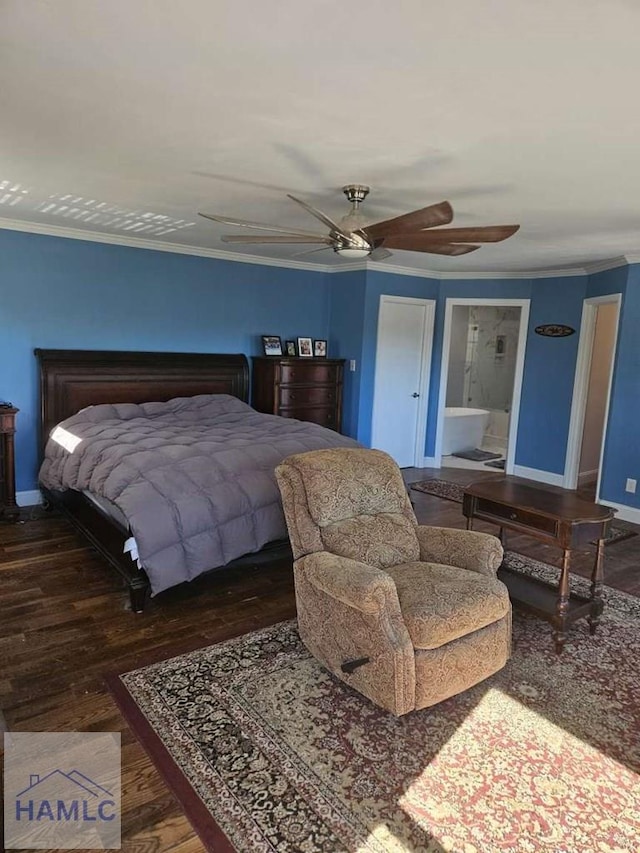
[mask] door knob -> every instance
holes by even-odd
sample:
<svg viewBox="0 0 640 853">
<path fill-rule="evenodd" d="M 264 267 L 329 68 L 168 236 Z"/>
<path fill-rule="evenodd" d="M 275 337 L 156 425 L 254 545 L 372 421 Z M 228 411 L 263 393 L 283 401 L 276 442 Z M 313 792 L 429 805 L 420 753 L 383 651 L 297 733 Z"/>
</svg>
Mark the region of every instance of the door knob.
<svg viewBox="0 0 640 853">
<path fill-rule="evenodd" d="M 419 393 L 415 392 L 412 395 L 413 398 L 417 398 L 421 395 Z"/>
</svg>

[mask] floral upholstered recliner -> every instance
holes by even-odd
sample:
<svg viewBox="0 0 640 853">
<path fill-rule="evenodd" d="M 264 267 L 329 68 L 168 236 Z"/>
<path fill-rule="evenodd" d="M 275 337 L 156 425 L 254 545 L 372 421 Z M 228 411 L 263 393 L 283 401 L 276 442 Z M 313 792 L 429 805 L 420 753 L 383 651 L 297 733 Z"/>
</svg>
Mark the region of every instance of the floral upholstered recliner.
<svg viewBox="0 0 640 853">
<path fill-rule="evenodd" d="M 295 586 L 299 631 L 307 648 L 329 671 L 380 706 L 397 715 L 432 705 L 475 685 L 503 667 L 511 654 L 511 607 L 506 587 L 495 577 L 503 552 L 498 538 L 480 532 L 418 525 L 398 466 L 385 452 L 366 449 L 339 448 L 302 453 L 288 457 L 275 469 L 294 555 Z"/>
</svg>

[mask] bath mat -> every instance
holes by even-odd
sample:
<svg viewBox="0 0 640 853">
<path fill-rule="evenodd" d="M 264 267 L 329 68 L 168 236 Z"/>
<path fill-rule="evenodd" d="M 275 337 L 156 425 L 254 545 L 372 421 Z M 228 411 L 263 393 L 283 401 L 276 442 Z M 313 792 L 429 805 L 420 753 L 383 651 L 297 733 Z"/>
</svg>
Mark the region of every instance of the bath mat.
<svg viewBox="0 0 640 853">
<path fill-rule="evenodd" d="M 473 461 L 483 461 L 493 459 L 497 459 L 502 455 L 499 453 L 495 453 L 478 449 L 475 449 L 467 451 L 462 451 L 452 454 L 452 456 Z"/>
<path fill-rule="evenodd" d="M 495 459 L 497 460 L 488 461 L 484 463 L 487 466 L 502 470 L 504 470 L 506 461 L 505 459 Z"/>
</svg>

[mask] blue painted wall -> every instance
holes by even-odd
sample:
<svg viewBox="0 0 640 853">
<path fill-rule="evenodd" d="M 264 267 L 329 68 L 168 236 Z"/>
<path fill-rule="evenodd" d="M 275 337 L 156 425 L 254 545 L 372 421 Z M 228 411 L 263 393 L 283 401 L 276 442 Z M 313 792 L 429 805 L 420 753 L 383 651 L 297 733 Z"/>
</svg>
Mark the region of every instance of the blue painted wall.
<svg viewBox="0 0 640 853">
<path fill-rule="evenodd" d="M 359 423 L 359 402 L 361 390 L 364 331 L 364 309 L 366 293 L 366 271 L 359 271 L 330 276 L 330 327 L 329 352 L 331 356 L 346 359 L 343 395 L 343 431 L 354 437 L 358 435 Z M 353 372 L 348 369 L 350 360 L 355 360 L 357 369 Z"/>
<path fill-rule="evenodd" d="M 36 488 L 38 403 L 37 368 L 33 348 L 114 349 L 261 354 L 260 334 L 279 334 L 283 339 L 304 336 L 329 338 L 329 288 L 326 274 L 240 263 L 10 231 L 0 229 L 0 310 L 2 333 L 0 337 L 0 396 L 19 406 L 16 441 L 16 475 L 18 491 Z"/>
<path fill-rule="evenodd" d="M 562 475 L 564 470 L 583 301 L 585 297 L 586 277 L 575 277 L 538 279 L 532 282 L 529 330 L 524 370 L 515 464 Z M 569 325 L 577 330 L 576 334 L 561 338 L 546 337 L 535 334 L 535 326 L 549 323 Z"/>
<path fill-rule="evenodd" d="M 617 291 L 623 293 L 608 419 L 607 435 L 603 458 L 601 489 L 601 497 L 614 503 L 640 509 L 640 493 L 632 494 L 624 491 L 627 478 L 640 479 L 640 441 L 638 437 L 638 421 L 640 413 L 640 264 L 608 271 L 591 277 L 588 296 L 596 296 Z"/>
<path fill-rule="evenodd" d="M 640 375 L 640 264 L 585 277 L 500 280 L 441 280 L 372 271 L 328 274 L 240 263 L 0 230 L 0 318 L 0 397 L 13 401 L 20 409 L 16 441 L 18 490 L 31 490 L 36 486 L 38 398 L 35 348 L 120 349 L 261 353 L 260 334 L 278 334 L 284 339 L 304 335 L 329 339 L 329 354 L 357 361 L 357 372 L 345 372 L 344 429 L 367 444 L 370 439 L 379 297 L 382 293 L 436 299 L 436 319 L 425 455 L 433 455 L 446 297 L 531 298 L 531 309 L 522 394 L 516 464 L 561 475 L 564 468 L 578 338 L 550 339 L 532 334 L 535 326 L 546 322 L 565 323 L 579 329 L 583 299 L 620 291 L 624 294 L 602 481 L 602 498 L 640 509 L 640 496 L 623 492 L 626 477 L 640 478 L 640 443 L 637 439 Z"/>
</svg>

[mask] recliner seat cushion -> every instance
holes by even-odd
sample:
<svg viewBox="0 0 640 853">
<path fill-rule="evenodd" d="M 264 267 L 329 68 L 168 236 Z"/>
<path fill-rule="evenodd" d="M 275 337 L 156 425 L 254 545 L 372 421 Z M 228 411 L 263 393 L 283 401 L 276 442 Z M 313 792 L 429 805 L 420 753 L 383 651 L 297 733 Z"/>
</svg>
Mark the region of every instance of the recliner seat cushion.
<svg viewBox="0 0 640 853">
<path fill-rule="evenodd" d="M 406 517 L 398 513 L 379 513 L 375 515 L 361 515 L 339 521 L 322 528 L 320 532 L 325 549 L 331 553 L 384 569 L 403 563 L 408 563 L 419 559 L 420 551 L 415 525 Z"/>
<path fill-rule="evenodd" d="M 484 627 L 502 618 L 508 613 L 510 605 L 507 588 L 501 581 L 465 569 L 426 562 L 409 562 L 385 568 L 386 572 L 392 577 L 396 585 L 402 615 L 415 649 L 434 649 Z"/>
</svg>

